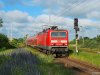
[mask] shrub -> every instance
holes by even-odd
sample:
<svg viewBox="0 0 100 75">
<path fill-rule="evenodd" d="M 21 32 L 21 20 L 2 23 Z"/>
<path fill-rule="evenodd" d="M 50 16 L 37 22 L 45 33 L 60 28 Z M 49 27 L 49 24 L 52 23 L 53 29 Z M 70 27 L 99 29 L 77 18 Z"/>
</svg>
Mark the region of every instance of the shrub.
<svg viewBox="0 0 100 75">
<path fill-rule="evenodd" d="M 16 48 L 12 45 L 10 45 L 9 40 L 6 35 L 0 33 L 0 50 L 3 50 L 11 48 Z"/>
</svg>

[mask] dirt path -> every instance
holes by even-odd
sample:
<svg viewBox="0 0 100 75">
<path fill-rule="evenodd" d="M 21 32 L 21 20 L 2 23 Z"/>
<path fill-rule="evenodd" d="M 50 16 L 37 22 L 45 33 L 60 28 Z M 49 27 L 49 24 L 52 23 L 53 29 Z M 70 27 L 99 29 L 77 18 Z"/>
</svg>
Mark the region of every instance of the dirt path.
<svg viewBox="0 0 100 75">
<path fill-rule="evenodd" d="M 65 67 L 73 69 L 75 75 L 94 75 L 92 74 L 100 75 L 100 69 L 99 69 L 87 64 L 74 59 L 62 58 L 56 58 L 55 61 L 55 63 L 60 63 L 65 65 Z"/>
</svg>

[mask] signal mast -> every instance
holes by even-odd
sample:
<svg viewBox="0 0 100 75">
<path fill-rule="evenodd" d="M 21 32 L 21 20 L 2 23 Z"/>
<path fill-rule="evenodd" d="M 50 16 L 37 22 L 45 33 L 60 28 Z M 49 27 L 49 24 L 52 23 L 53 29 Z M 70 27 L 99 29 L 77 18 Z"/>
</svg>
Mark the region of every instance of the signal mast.
<svg viewBox="0 0 100 75">
<path fill-rule="evenodd" d="M 75 36 L 76 40 L 76 53 L 80 52 L 78 50 L 78 33 L 79 29 L 78 24 L 78 18 L 74 18 L 74 24 L 75 34 L 76 38 Z"/>
</svg>

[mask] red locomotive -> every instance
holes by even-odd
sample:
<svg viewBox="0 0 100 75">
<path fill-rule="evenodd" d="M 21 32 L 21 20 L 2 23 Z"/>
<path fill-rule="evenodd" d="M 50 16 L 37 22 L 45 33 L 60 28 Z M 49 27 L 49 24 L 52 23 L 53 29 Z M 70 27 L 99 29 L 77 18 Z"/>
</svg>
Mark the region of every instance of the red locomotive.
<svg viewBox="0 0 100 75">
<path fill-rule="evenodd" d="M 49 28 L 47 28 L 42 31 L 43 32 L 38 33 L 35 37 L 31 38 L 28 38 L 27 40 L 27 44 L 32 46 L 37 47 L 41 49 L 47 53 L 58 54 L 56 55 L 61 54 L 61 55 L 64 54 L 66 55 L 68 52 L 68 31 L 66 30 L 58 29 L 58 27 L 56 26 L 52 26 Z"/>
<path fill-rule="evenodd" d="M 27 39 L 27 45 L 31 45 L 32 46 L 33 45 L 34 47 L 34 37 L 31 37 Z"/>
</svg>

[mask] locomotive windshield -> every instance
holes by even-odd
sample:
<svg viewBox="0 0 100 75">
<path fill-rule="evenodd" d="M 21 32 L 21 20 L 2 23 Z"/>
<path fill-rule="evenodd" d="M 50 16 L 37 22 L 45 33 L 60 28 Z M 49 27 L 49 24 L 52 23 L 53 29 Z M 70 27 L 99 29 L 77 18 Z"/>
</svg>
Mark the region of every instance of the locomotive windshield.
<svg viewBox="0 0 100 75">
<path fill-rule="evenodd" d="M 51 35 L 53 37 L 66 37 L 66 32 L 52 32 Z"/>
</svg>

